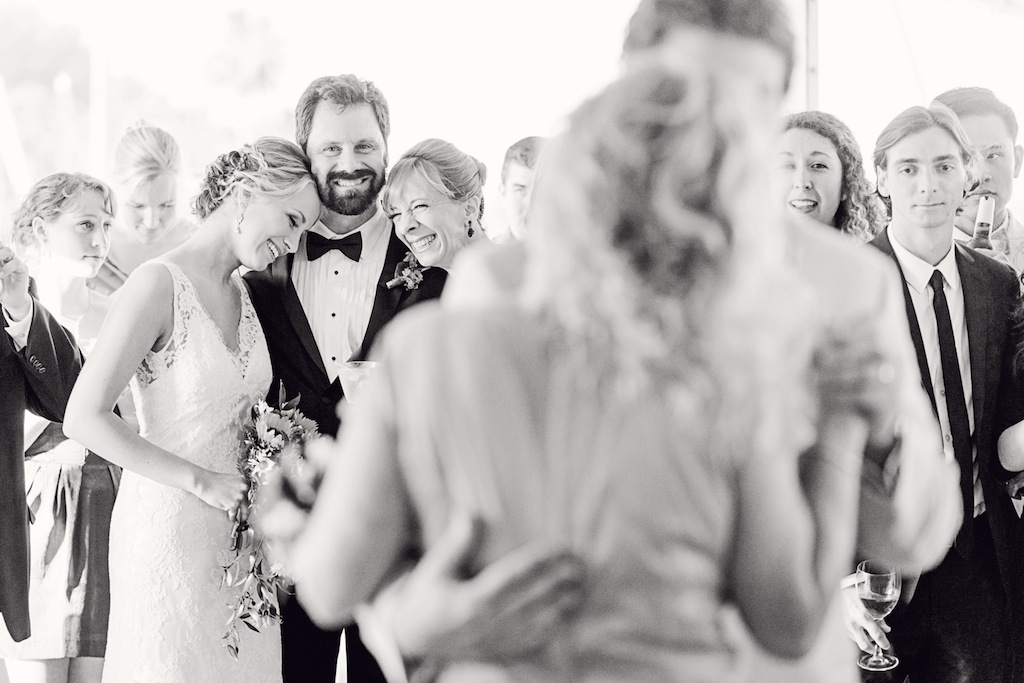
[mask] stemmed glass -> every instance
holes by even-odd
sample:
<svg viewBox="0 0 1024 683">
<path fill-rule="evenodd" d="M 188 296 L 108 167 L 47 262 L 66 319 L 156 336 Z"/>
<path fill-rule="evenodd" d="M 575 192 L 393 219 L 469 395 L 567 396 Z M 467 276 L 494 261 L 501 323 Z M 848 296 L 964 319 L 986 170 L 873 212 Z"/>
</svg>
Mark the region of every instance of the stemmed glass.
<svg viewBox="0 0 1024 683">
<path fill-rule="evenodd" d="M 876 561 L 866 560 L 859 564 L 857 570 L 857 592 L 868 613 L 877 621 L 882 621 L 893 609 L 899 600 L 901 589 L 901 577 L 892 567 Z M 894 655 L 883 653 L 882 649 L 876 642 L 873 654 L 862 654 L 858 660 L 858 665 L 864 670 L 877 672 L 888 671 L 896 667 L 900 661 Z"/>
<path fill-rule="evenodd" d="M 333 362 L 337 369 L 346 403 L 355 403 L 364 383 L 369 377 L 374 369 L 380 365 L 378 361 L 349 361 L 345 362 Z"/>
</svg>

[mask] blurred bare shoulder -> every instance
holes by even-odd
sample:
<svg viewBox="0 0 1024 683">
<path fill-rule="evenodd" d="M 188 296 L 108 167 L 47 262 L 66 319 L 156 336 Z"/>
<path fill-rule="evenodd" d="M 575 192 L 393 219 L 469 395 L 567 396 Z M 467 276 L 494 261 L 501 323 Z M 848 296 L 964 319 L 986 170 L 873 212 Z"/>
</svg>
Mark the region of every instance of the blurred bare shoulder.
<svg viewBox="0 0 1024 683">
<path fill-rule="evenodd" d="M 452 309 L 485 306 L 491 304 L 507 302 L 515 298 L 523 283 L 527 259 L 527 248 L 522 242 L 515 241 L 502 244 L 482 243 L 465 250 L 457 258 L 450 272 L 442 299 L 444 306 Z"/>
<path fill-rule="evenodd" d="M 821 305 L 828 307 L 835 317 L 842 319 L 859 318 L 879 310 L 879 304 L 898 287 L 898 275 L 892 261 L 876 250 L 868 248 L 834 229 L 810 219 L 787 218 L 791 239 L 791 252 L 796 270 L 814 289 Z"/>
</svg>

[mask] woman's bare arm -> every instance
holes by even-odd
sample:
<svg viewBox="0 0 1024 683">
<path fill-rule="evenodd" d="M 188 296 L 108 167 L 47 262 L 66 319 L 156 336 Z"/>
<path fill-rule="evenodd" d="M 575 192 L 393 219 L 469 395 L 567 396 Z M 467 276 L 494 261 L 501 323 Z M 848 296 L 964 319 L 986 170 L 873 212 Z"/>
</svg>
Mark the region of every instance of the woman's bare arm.
<svg viewBox="0 0 1024 683">
<path fill-rule="evenodd" d="M 173 329 L 173 287 L 170 274 L 163 265 L 150 264 L 139 268 L 125 284 L 111 309 L 95 347 L 76 384 L 68 404 L 64 424 L 66 435 L 114 463 L 162 484 L 179 488 L 193 493 L 212 506 L 228 510 L 236 506 L 246 487 L 241 475 L 214 473 L 158 447 L 142 438 L 112 412 L 115 403 L 148 351 L 166 344 Z"/>
</svg>

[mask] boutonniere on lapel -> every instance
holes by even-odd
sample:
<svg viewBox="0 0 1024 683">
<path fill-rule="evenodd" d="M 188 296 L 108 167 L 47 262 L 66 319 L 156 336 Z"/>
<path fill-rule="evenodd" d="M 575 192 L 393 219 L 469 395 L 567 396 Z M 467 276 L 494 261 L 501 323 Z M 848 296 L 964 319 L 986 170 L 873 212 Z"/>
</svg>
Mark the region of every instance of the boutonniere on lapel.
<svg viewBox="0 0 1024 683">
<path fill-rule="evenodd" d="M 418 261 L 412 252 L 407 252 L 405 258 L 397 265 L 394 278 L 386 283 L 387 289 L 393 289 L 402 285 L 408 290 L 413 290 L 418 288 L 424 277 L 423 273 L 425 269 Z"/>
</svg>

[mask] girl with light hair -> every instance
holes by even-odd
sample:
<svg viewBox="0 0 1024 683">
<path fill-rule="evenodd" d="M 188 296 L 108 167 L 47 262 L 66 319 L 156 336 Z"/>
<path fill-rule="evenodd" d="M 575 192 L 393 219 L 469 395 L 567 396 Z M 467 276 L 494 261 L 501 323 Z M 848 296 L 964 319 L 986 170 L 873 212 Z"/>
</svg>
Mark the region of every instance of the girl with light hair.
<svg viewBox="0 0 1024 683">
<path fill-rule="evenodd" d="M 180 148 L 171 134 L 162 128 L 140 121 L 127 130 L 117 144 L 114 155 L 114 176 L 116 189 L 121 200 L 121 214 L 113 229 L 110 254 L 106 263 L 92 283 L 93 288 L 109 294 L 119 288 L 135 268 L 145 261 L 158 256 L 183 243 L 195 231 L 195 224 L 178 213 L 178 205 L 181 158 Z"/>
<path fill-rule="evenodd" d="M 65 438 L 61 424 L 26 411 L 24 424 L 26 503 L 32 522 L 29 527 L 30 567 L 28 594 L 31 636 L 16 642 L 7 628 L 0 628 L 0 653 L 12 683 L 99 683 L 106 644 L 109 607 L 108 539 L 111 515 L 121 470 L 75 441 Z M 15 212 L 10 237 L 16 252 L 29 264 L 41 304 L 77 339 L 79 346 L 88 356 L 110 304 L 107 297 L 86 287 L 106 260 L 110 245 L 110 229 L 117 209 L 114 195 L 105 183 L 83 173 L 55 173 L 36 182 Z"/>
</svg>

